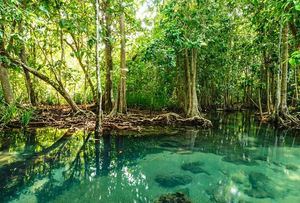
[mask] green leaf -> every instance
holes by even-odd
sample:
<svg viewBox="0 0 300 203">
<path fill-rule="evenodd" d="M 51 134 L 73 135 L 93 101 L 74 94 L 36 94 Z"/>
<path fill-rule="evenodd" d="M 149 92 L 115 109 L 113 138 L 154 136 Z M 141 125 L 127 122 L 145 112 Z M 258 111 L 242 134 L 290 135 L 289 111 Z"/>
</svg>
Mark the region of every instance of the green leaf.
<svg viewBox="0 0 300 203">
<path fill-rule="evenodd" d="M 40 11 L 41 11 L 47 15 L 47 17 L 50 17 L 49 12 L 43 5 L 40 5 L 39 7 Z"/>
<path fill-rule="evenodd" d="M 296 60 L 293 58 L 292 57 L 289 61 L 289 62 L 292 66 L 296 66 L 297 64 L 296 65 Z"/>
</svg>

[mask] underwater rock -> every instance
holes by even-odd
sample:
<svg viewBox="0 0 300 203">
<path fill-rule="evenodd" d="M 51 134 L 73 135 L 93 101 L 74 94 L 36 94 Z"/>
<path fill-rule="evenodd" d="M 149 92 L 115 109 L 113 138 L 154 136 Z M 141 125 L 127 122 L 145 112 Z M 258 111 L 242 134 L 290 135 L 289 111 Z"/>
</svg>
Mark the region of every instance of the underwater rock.
<svg viewBox="0 0 300 203">
<path fill-rule="evenodd" d="M 246 159 L 241 156 L 229 155 L 224 157 L 223 156 L 222 161 L 223 161 L 231 163 L 238 165 L 241 165 L 254 166 L 259 164 L 254 160 L 250 159 Z"/>
<path fill-rule="evenodd" d="M 249 181 L 251 185 L 251 189 L 250 190 L 246 190 L 245 192 L 248 196 L 258 198 L 274 198 L 275 195 L 274 195 L 276 191 L 275 191 L 269 186 L 270 184 L 270 180 L 265 174 L 257 172 L 251 172 L 249 175 Z"/>
<path fill-rule="evenodd" d="M 297 166 L 292 164 L 287 164 L 289 165 L 285 165 L 286 169 L 294 171 L 297 171 L 298 169 L 298 167 Z"/>
<path fill-rule="evenodd" d="M 253 188 L 263 187 L 267 184 L 268 184 L 270 180 L 265 174 L 258 172 L 251 172 L 249 175 L 249 181 Z"/>
<path fill-rule="evenodd" d="M 180 185 L 184 185 L 188 184 L 192 182 L 192 177 L 187 175 L 157 175 L 155 178 L 155 180 L 160 186 L 168 188 L 175 187 Z"/>
<path fill-rule="evenodd" d="M 235 174 L 234 174 L 231 179 L 232 179 L 232 181 L 238 184 L 243 184 L 247 181 L 247 177 L 243 172 L 239 172 Z"/>
<path fill-rule="evenodd" d="M 161 142 L 160 147 L 172 148 L 176 148 L 180 146 L 181 145 L 177 142 L 173 141 L 167 141 L 162 143 Z"/>
<path fill-rule="evenodd" d="M 240 198 L 243 198 L 239 195 L 241 194 L 237 186 L 229 180 L 223 180 L 225 181 L 220 181 L 216 186 L 215 184 L 212 188 L 208 188 L 206 191 L 206 192 L 209 197 L 210 202 L 226 203 L 231 202 L 243 202 L 243 199 Z"/>
<path fill-rule="evenodd" d="M 179 192 L 175 192 L 177 193 L 168 194 L 160 196 L 159 199 L 154 202 L 156 203 L 191 203 L 191 202 L 184 193 Z"/>
<path fill-rule="evenodd" d="M 264 161 L 268 161 L 268 160 L 267 156 L 258 156 L 254 158 L 255 160 Z"/>
<path fill-rule="evenodd" d="M 190 150 L 180 149 L 175 153 L 182 155 L 186 155 L 193 154 L 193 151 Z"/>
<path fill-rule="evenodd" d="M 208 172 L 201 168 L 202 164 L 203 165 L 205 164 L 202 162 L 192 162 L 188 163 L 184 163 L 181 167 L 182 170 L 189 171 L 195 174 L 200 173 L 204 173 L 208 175 L 211 175 Z"/>
</svg>

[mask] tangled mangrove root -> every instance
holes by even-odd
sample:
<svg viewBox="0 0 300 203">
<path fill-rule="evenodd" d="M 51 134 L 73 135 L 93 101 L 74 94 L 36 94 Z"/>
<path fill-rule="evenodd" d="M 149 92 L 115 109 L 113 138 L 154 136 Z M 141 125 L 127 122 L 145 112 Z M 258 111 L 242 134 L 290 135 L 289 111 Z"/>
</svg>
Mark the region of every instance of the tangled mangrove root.
<svg viewBox="0 0 300 203">
<path fill-rule="evenodd" d="M 300 114 L 296 114 L 294 115 L 286 113 L 284 114 L 281 113 L 280 115 L 268 115 L 270 116 L 266 117 L 267 121 L 273 123 L 279 128 L 291 129 L 295 129 L 299 130 L 300 128 Z"/>
<path fill-rule="evenodd" d="M 134 113 L 130 113 L 126 115 L 122 115 L 122 114 L 114 116 L 104 116 L 102 124 L 103 131 L 111 131 L 113 130 L 120 131 L 124 130 L 129 131 L 136 131 L 140 132 L 144 127 L 149 126 L 157 126 L 162 127 L 167 126 L 178 127 L 191 126 L 201 128 L 208 128 L 212 127 L 212 123 L 208 120 L 199 116 L 194 117 L 190 118 L 185 118 L 178 114 L 170 112 L 170 113 L 157 114 L 152 116 L 143 112 Z M 29 123 L 28 127 L 43 127 L 72 128 L 80 128 L 90 130 L 94 130 L 95 126 L 95 114 L 89 111 L 83 111 L 75 114 L 68 111 L 64 109 L 49 109 L 47 110 L 43 109 L 36 114 L 33 120 Z M 9 124 L 9 127 L 20 127 L 20 123 L 18 121 L 14 121 Z"/>
<path fill-rule="evenodd" d="M 300 129 L 300 120 L 295 116 L 289 114 L 285 114 L 283 115 L 278 117 L 277 121 L 279 126 L 280 127 L 285 128 Z"/>
</svg>

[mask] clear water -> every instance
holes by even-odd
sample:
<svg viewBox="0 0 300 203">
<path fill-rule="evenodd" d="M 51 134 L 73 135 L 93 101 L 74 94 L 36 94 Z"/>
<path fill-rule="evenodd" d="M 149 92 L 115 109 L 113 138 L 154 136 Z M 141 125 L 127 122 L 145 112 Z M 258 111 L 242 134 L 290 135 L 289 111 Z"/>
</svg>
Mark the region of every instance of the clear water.
<svg viewBox="0 0 300 203">
<path fill-rule="evenodd" d="M 19 130 L 7 132 L 0 132 L 0 202 L 101 202 L 108 203 L 153 202 L 162 195 L 179 191 L 185 193 L 192 202 L 281 202 L 296 203 L 300 202 L 300 139 L 299 132 L 279 131 L 273 130 L 270 126 L 257 124 L 252 115 L 245 113 L 237 113 L 228 115 L 215 113 L 210 115 L 215 127 L 209 130 L 185 129 L 170 130 L 170 135 L 158 132 L 147 136 L 107 136 L 95 139 L 94 133 L 76 132 L 71 136 L 63 136 L 66 130 L 48 129 L 37 129 L 26 132 Z"/>
</svg>

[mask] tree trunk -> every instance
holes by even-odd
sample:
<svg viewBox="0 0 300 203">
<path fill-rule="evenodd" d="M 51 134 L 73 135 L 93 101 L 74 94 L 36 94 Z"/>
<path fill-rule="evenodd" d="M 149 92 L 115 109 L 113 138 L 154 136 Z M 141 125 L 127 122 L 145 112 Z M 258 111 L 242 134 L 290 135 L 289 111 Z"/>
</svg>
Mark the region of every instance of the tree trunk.
<svg viewBox="0 0 300 203">
<path fill-rule="evenodd" d="M 11 61 L 17 65 L 19 65 L 23 68 L 27 70 L 29 72 L 34 75 L 38 78 L 42 80 L 54 88 L 66 101 L 70 106 L 74 112 L 76 112 L 80 111 L 80 109 L 73 100 L 69 94 L 66 90 L 62 85 L 63 84 L 58 84 L 45 75 L 44 75 L 36 70 L 19 61 L 10 58 Z"/>
<path fill-rule="evenodd" d="M 189 112 L 191 105 L 191 80 L 190 76 L 191 78 L 190 69 L 190 59 L 189 52 L 186 48 L 185 50 L 185 68 L 186 72 L 185 70 L 186 78 L 185 76 L 186 82 L 185 80 L 186 85 L 186 89 L 187 93 L 185 94 L 186 96 L 186 101 L 187 99 L 186 106 L 186 115 L 190 114 L 189 113 Z"/>
<path fill-rule="evenodd" d="M 114 115 L 117 113 L 122 114 L 127 113 L 126 93 L 126 79 L 127 71 L 128 71 L 126 67 L 126 50 L 125 31 L 125 17 L 124 12 L 122 12 L 120 18 L 120 22 L 121 42 L 121 53 L 120 58 L 121 56 L 120 67 L 120 79 L 118 91 L 118 94 L 115 106 L 110 115 Z"/>
<path fill-rule="evenodd" d="M 282 61 L 283 61 L 282 67 L 282 71 L 281 90 L 281 101 L 280 110 L 283 115 L 284 115 L 288 114 L 287 99 L 287 88 L 288 70 L 288 63 L 289 52 L 288 37 L 288 33 L 289 29 L 287 24 L 285 27 L 284 27 L 282 40 L 283 40 L 283 57 Z"/>
<path fill-rule="evenodd" d="M 27 91 L 29 101 L 32 106 L 36 106 L 36 98 L 35 93 L 32 82 L 29 72 L 25 69 L 23 67 L 23 70 L 25 78 L 25 83 Z M 21 45 L 21 49 L 19 55 L 21 61 L 25 64 L 27 64 L 27 58 L 25 45 L 24 40 Z M 19 33 L 24 36 L 24 32 L 23 21 L 21 18 L 21 21 L 19 23 Z M 22 5 L 23 9 L 26 9 L 26 1 L 22 1 Z"/>
<path fill-rule="evenodd" d="M 14 97 L 13 93 L 9 80 L 9 75 L 7 70 L 4 66 L 6 65 L 4 64 L 0 61 L 0 80 L 3 92 L 4 99 L 7 104 L 9 105 L 13 103 L 14 103 Z M 4 43 L 3 38 L 0 38 L 0 54 L 4 53 Z M 1 29 L 4 33 L 4 28 L 5 27 L 1 26 Z"/>
<path fill-rule="evenodd" d="M 83 63 L 83 60 L 81 55 L 75 54 L 76 57 L 81 68 L 82 68 L 84 75 L 91 90 L 93 97 L 94 101 L 96 102 L 97 99 L 95 91 L 95 88 L 90 76 L 88 69 L 89 69 L 88 63 Z M 64 40 L 72 50 L 75 53 L 80 51 L 80 48 L 75 41 L 76 40 L 74 36 L 72 34 L 72 38 L 75 44 L 75 48 L 70 42 L 67 41 L 69 40 Z"/>
<path fill-rule="evenodd" d="M 275 108 L 275 112 L 276 120 L 278 120 L 280 111 L 281 101 L 281 79 L 282 63 L 281 52 L 282 34 L 282 25 L 281 23 L 279 36 L 278 53 L 278 57 L 279 61 L 278 62 L 278 66 L 276 82 L 276 91 Z"/>
<path fill-rule="evenodd" d="M 268 69 L 266 69 L 267 73 L 266 89 L 267 97 L 267 108 L 268 114 L 272 114 L 271 113 L 272 106 L 271 108 L 272 99 L 270 87 L 270 72 L 269 67 L 265 67 Z"/>
<path fill-rule="evenodd" d="M 27 69 L 23 68 L 23 70 L 25 78 L 25 83 L 28 95 L 28 97 L 29 101 L 32 106 L 36 106 L 37 102 L 36 103 L 36 98 L 35 93 L 32 82 L 29 72 Z M 20 57 L 20 60 L 25 64 L 27 64 L 27 58 L 26 53 L 25 46 L 23 43 L 22 46 L 19 57 Z"/>
<path fill-rule="evenodd" d="M 100 49 L 100 26 L 99 17 L 100 13 L 99 8 L 99 0 L 95 0 L 95 7 L 96 23 L 95 21 L 96 27 L 96 51 L 95 49 L 96 54 L 95 58 L 96 64 L 96 68 L 97 86 L 97 106 L 96 123 L 96 127 L 95 131 L 98 132 L 100 132 L 102 128 L 102 93 L 101 84 L 100 65 L 99 55 Z"/>
<path fill-rule="evenodd" d="M 295 93 L 296 107 L 297 105 L 299 100 L 298 85 L 298 70 L 299 66 L 296 66 L 294 71 L 296 72 L 294 72 L 295 76 L 294 74 L 295 79 L 294 77 L 295 83 Z"/>
<path fill-rule="evenodd" d="M 113 86 L 112 77 L 113 65 L 112 52 L 111 33 L 111 15 L 109 10 L 110 8 L 110 0 L 106 0 L 104 4 L 104 16 L 105 30 L 104 34 L 105 34 L 104 40 L 105 48 L 105 54 L 106 74 L 105 90 L 104 95 L 104 107 L 103 105 L 104 110 L 108 112 L 112 110 L 112 104 Z"/>
<path fill-rule="evenodd" d="M 189 67 L 189 71 L 190 77 L 187 77 L 191 80 L 189 82 L 188 80 L 189 91 L 190 89 L 189 96 L 190 94 L 189 100 L 189 104 L 190 104 L 187 116 L 190 117 L 199 116 L 200 114 L 199 110 L 197 94 L 196 83 L 197 65 L 197 50 L 193 48 L 191 51 L 191 63 Z"/>
<path fill-rule="evenodd" d="M 260 87 L 258 90 L 258 103 L 260 115 L 261 118 L 263 118 L 262 101 L 261 102 L 262 98 L 261 100 L 261 94 L 262 90 Z"/>
<path fill-rule="evenodd" d="M 0 79 L 2 87 L 4 97 L 5 101 L 8 105 L 12 104 L 14 101 L 14 97 L 12 89 L 9 81 L 9 77 L 7 69 L 3 66 L 5 65 L 0 62 Z"/>
</svg>

